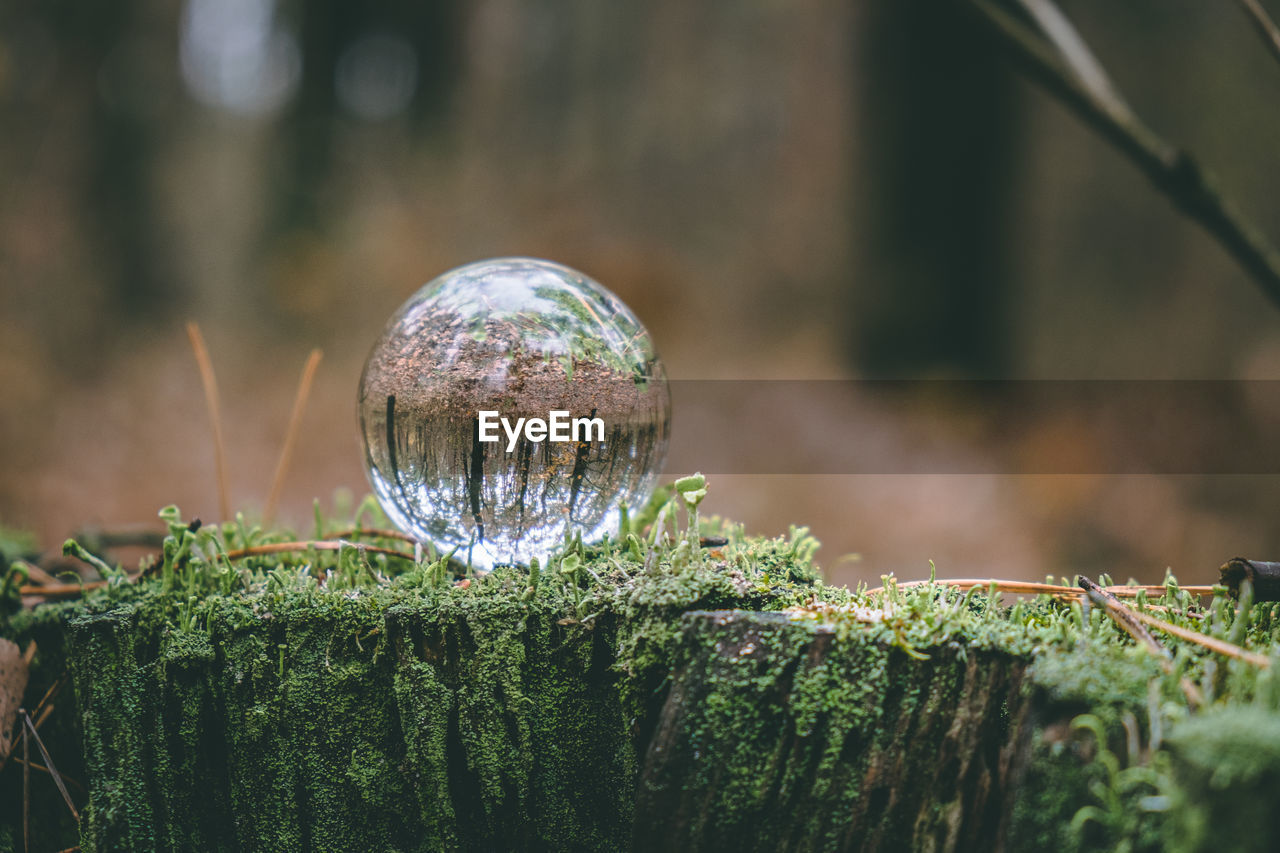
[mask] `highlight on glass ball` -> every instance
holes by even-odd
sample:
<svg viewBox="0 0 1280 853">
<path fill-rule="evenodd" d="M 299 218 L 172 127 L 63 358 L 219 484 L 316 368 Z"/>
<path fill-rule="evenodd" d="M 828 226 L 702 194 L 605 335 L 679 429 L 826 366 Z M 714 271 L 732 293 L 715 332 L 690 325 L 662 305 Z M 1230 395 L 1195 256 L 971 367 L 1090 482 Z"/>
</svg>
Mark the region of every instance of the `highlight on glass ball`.
<svg viewBox="0 0 1280 853">
<path fill-rule="evenodd" d="M 576 532 L 589 542 L 616 528 L 623 503 L 634 508 L 649 500 L 666 456 L 670 424 L 670 398 L 664 369 L 645 327 L 619 298 L 590 278 L 561 264 L 530 258 L 498 258 L 461 266 L 427 283 L 394 314 L 367 359 L 359 387 L 359 416 L 369 480 L 384 511 L 402 530 L 483 570 L 544 555 Z"/>
</svg>

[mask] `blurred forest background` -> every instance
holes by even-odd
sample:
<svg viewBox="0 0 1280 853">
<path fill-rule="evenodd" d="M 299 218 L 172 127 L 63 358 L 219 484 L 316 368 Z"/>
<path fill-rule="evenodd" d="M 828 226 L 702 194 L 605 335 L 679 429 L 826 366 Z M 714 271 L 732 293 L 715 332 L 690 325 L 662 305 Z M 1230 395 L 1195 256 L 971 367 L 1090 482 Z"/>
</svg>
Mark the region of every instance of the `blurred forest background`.
<svg viewBox="0 0 1280 853">
<path fill-rule="evenodd" d="M 313 345 L 325 352 L 282 501 L 282 517 L 306 527 L 314 495 L 327 505 L 336 487 L 366 492 L 355 422 L 355 384 L 368 349 L 391 312 L 425 281 L 460 263 L 508 253 L 548 257 L 585 271 L 619 294 L 651 328 L 673 378 L 997 377 L 1035 379 L 1280 379 L 1280 314 L 1216 242 L 1175 210 L 1127 160 L 1013 67 L 987 35 L 948 0 L 616 0 L 445 0 L 438 2 L 323 0 L 5 1 L 0 22 L 0 524 L 34 530 L 48 545 L 83 527 L 144 523 L 170 501 L 207 520 L 217 515 L 210 428 L 183 323 L 199 320 L 219 374 L 234 504 L 262 507 L 303 362 Z M 832 581 L 927 574 L 1029 577 L 1103 571 L 1157 582 L 1169 565 L 1186 581 L 1206 582 L 1231 555 L 1280 559 L 1280 479 L 1274 476 L 924 475 L 714 477 L 706 507 L 769 535 L 804 522 L 826 543 L 820 559 Z M 1280 69 L 1236 6 L 1199 0 L 1064 0 L 1062 6 L 1137 112 L 1165 136 L 1194 152 L 1264 232 L 1280 240 Z M 821 425 L 830 440 L 855 442 L 896 429 L 893 415 L 865 405 L 861 415 Z M 1083 431 L 1067 422 L 1018 439 L 1069 453 Z"/>
</svg>

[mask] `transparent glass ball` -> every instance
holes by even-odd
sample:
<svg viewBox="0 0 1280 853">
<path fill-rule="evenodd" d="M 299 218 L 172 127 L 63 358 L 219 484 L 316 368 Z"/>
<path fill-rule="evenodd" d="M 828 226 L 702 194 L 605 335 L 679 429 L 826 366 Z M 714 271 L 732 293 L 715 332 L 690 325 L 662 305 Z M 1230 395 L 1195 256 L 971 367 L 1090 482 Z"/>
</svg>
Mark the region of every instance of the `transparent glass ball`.
<svg viewBox="0 0 1280 853">
<path fill-rule="evenodd" d="M 621 300 L 592 279 L 563 265 L 531 258 L 499 258 L 461 266 L 427 283 L 394 314 L 367 359 L 359 387 L 359 415 L 369 481 L 386 514 L 400 529 L 482 569 L 543 557 L 575 530 L 589 542 L 616 528 L 621 506 L 641 507 L 652 494 L 668 448 L 670 400 L 664 368 L 643 325 Z"/>
</svg>

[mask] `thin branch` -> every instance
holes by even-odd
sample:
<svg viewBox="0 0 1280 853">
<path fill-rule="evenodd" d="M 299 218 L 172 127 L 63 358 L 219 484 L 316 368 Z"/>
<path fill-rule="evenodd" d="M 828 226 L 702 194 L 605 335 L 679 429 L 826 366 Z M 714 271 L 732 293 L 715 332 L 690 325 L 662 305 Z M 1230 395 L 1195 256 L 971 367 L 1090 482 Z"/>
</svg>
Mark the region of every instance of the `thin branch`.
<svg viewBox="0 0 1280 853">
<path fill-rule="evenodd" d="M 269 523 L 274 517 L 280 492 L 289 466 L 293 448 L 316 372 L 322 357 L 321 349 L 313 349 L 305 365 L 296 394 L 284 442 L 272 482 L 264 513 L 264 522 Z"/>
<path fill-rule="evenodd" d="M 72 777 L 64 775 L 61 777 L 65 782 L 76 788 L 83 793 L 88 793 L 84 785 Z M 33 762 L 30 766 L 32 769 L 49 774 L 49 769 L 40 764 Z M 23 759 L 15 759 L 16 763 L 23 764 Z"/>
<path fill-rule="evenodd" d="M 69 679 L 69 671 L 67 671 L 52 683 L 35 707 L 33 714 L 38 720 L 42 718 L 42 712 L 46 705 L 54 698 Z"/>
<path fill-rule="evenodd" d="M 189 322 L 186 328 L 200 373 L 213 433 L 215 456 L 216 474 L 221 518 L 225 520 L 231 517 L 224 447 L 221 424 L 219 398 L 215 374 L 203 337 L 197 323 Z"/>
<path fill-rule="evenodd" d="M 1050 0 L 1015 0 L 1035 22 L 1046 39 L 1050 41 L 1082 85 L 1099 101 L 1107 104 L 1112 114 L 1132 116 L 1132 110 L 1115 87 L 1105 70 L 1074 26 L 1061 10 Z"/>
<path fill-rule="evenodd" d="M 911 581 L 896 583 L 897 588 L 901 589 L 932 584 L 945 584 L 966 591 L 975 587 L 985 588 L 995 585 L 997 592 L 1026 595 L 1047 594 L 1057 597 L 1074 599 L 1085 595 L 1084 591 L 1076 587 L 1044 583 L 988 579 L 964 578 Z M 1163 595 L 1167 589 L 1164 585 L 1114 585 L 1105 587 L 1105 591 L 1120 598 L 1133 598 L 1142 593 L 1150 595 Z M 1206 585 L 1178 586 L 1178 590 L 1195 595 L 1211 595 L 1214 587 Z M 883 593 L 884 587 L 868 590 L 868 594 Z"/>
<path fill-rule="evenodd" d="M 1239 0 L 1240 4 L 1253 23 L 1257 32 L 1268 49 L 1276 59 L 1280 61 L 1280 29 L 1261 4 L 1260 0 Z"/>
<path fill-rule="evenodd" d="M 1115 597 L 1088 578 L 1080 577 L 1078 581 L 1081 588 L 1087 592 L 1089 599 L 1105 610 L 1118 625 L 1154 654 L 1168 661 L 1171 657 L 1170 652 L 1158 643 L 1146 628 L 1134 616 L 1134 611 L 1127 607 Z"/>
<path fill-rule="evenodd" d="M 72 584 L 61 584 L 46 586 L 33 585 L 20 587 L 20 595 L 25 596 L 31 596 L 46 599 L 52 599 L 74 597 L 86 591 L 106 586 L 108 582 L 103 580 Z"/>
<path fill-rule="evenodd" d="M 412 561 L 414 556 L 394 549 L 363 545 L 356 545 L 352 543 L 328 540 L 309 540 L 292 542 L 272 543 L 234 550 L 227 553 L 228 559 L 238 559 L 248 556 L 312 550 L 333 551 L 354 547 L 370 553 L 382 554 Z"/>
<path fill-rule="evenodd" d="M 1212 637 L 1196 631 L 1170 623 L 1140 611 L 1133 611 L 1134 616 L 1142 622 L 1163 632 L 1197 644 L 1223 655 L 1250 663 L 1261 668 L 1269 668 L 1272 660 L 1264 655 L 1246 650 L 1232 643 Z"/>
<path fill-rule="evenodd" d="M 1107 141 L 1129 158 L 1183 213 L 1198 223 L 1234 257 L 1273 303 L 1280 307 L 1280 253 L 1260 231 L 1220 192 L 1212 175 L 1201 169 L 1191 156 L 1164 140 L 1129 111 L 1099 97 L 1082 83 L 1048 39 L 989 0 L 967 0 L 966 4 L 1009 52 L 1026 73 L 1072 110 Z"/>
<path fill-rule="evenodd" d="M 330 534 L 330 539 L 343 539 L 358 538 L 364 536 L 379 538 L 399 540 L 411 544 L 419 545 L 419 539 L 397 530 L 373 528 L 354 528 Z"/>
<path fill-rule="evenodd" d="M 79 814 L 53 761 L 29 714 L 23 709 L 20 713 L 31 736 L 35 741 L 43 759 L 45 765 L 75 820 L 79 822 Z M 30 769 L 29 758 L 24 749 L 24 762 L 28 762 L 24 769 L 24 773 Z"/>
<path fill-rule="evenodd" d="M 28 580 L 37 585 L 55 584 L 58 583 L 57 578 L 37 565 L 23 560 L 12 560 L 11 565 L 22 569 L 26 571 Z"/>
<path fill-rule="evenodd" d="M 23 831 L 24 853 L 30 853 L 30 823 L 29 819 L 30 811 L 30 773 L 29 734 L 26 726 L 20 721 L 22 736 L 23 794 Z"/>
<path fill-rule="evenodd" d="M 1158 643 L 1137 617 L 1136 612 L 1088 578 L 1081 576 L 1078 581 L 1081 588 L 1087 592 L 1089 599 L 1104 609 L 1110 618 L 1157 657 L 1165 674 L 1174 674 L 1174 666 L 1171 653 Z M 1203 697 L 1200 691 L 1188 677 L 1184 676 L 1179 679 L 1179 684 L 1190 707 L 1194 709 L 1202 704 Z"/>
</svg>

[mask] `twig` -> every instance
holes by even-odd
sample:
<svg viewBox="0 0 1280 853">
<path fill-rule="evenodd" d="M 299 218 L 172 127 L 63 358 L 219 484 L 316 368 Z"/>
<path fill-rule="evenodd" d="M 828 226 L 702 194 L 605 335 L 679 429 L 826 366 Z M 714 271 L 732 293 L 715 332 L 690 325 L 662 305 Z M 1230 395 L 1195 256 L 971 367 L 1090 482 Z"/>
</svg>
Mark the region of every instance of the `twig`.
<svg viewBox="0 0 1280 853">
<path fill-rule="evenodd" d="M 1095 99 L 1107 104 L 1110 111 L 1118 115 L 1132 115 L 1131 109 L 1116 89 L 1102 66 L 1079 33 L 1062 11 L 1050 0 L 1016 0 L 1017 4 L 1033 19 L 1046 39 L 1050 41 L 1084 88 L 1090 92 Z"/>
<path fill-rule="evenodd" d="M 355 545 L 351 543 L 328 540 L 320 541 L 303 541 L 271 543 L 227 552 L 228 559 L 238 559 L 248 556 L 311 550 L 336 551 L 349 547 L 356 547 L 368 552 L 388 555 L 412 561 L 414 556 L 393 549 L 374 546 Z"/>
<path fill-rule="evenodd" d="M 948 579 L 908 581 L 895 584 L 898 589 L 908 588 L 936 583 L 955 587 L 965 591 L 977 587 L 986 588 L 994 584 L 999 592 L 1014 594 L 1045 594 L 1077 596 L 1083 594 L 1075 588 L 1043 583 L 984 579 L 964 578 L 960 579 Z M 867 594 L 878 594 L 885 591 L 885 586 L 869 590 Z"/>
<path fill-rule="evenodd" d="M 69 776 L 63 775 L 62 778 L 65 782 L 75 787 L 83 793 L 87 791 L 83 784 Z M 31 763 L 31 769 L 47 773 L 49 773 L 49 769 L 38 763 Z M 15 759 L 19 764 L 24 763 L 22 759 Z"/>
<path fill-rule="evenodd" d="M 1280 60 L 1280 29 L 1261 4 L 1260 0 L 1239 0 L 1240 4 L 1253 23 L 1259 35 L 1268 49 L 1276 59 Z"/>
<path fill-rule="evenodd" d="M 20 595 L 25 596 L 33 596 L 45 598 L 59 598 L 72 597 L 80 594 L 85 591 L 100 588 L 106 586 L 108 582 L 103 580 L 85 582 L 80 584 L 61 584 L 45 586 L 32 585 L 20 587 Z"/>
<path fill-rule="evenodd" d="M 1165 674 L 1173 674 L 1174 668 L 1171 653 L 1158 643 L 1137 617 L 1136 612 L 1124 604 L 1117 598 L 1089 579 L 1082 576 L 1078 581 L 1081 588 L 1085 590 L 1091 600 L 1103 609 L 1118 625 L 1157 657 Z M 1191 708 L 1195 708 L 1202 704 L 1203 698 L 1201 692 L 1189 678 L 1184 676 L 1179 679 L 1179 684 Z"/>
<path fill-rule="evenodd" d="M 57 579 L 38 565 L 22 560 L 13 560 L 11 565 L 24 569 L 27 573 L 27 577 L 33 584 L 38 585 L 57 584 Z"/>
<path fill-rule="evenodd" d="M 1212 177 L 1198 166 L 1191 156 L 1160 137 L 1127 108 L 1120 109 L 1116 102 L 1099 98 L 1071 69 L 1049 40 L 990 0 L 966 0 L 991 33 L 1009 49 L 1013 57 L 1030 76 L 1071 109 L 1106 140 L 1127 156 L 1181 211 L 1199 224 L 1235 258 L 1273 303 L 1280 307 L 1280 254 L 1261 232 L 1221 194 Z"/>
<path fill-rule="evenodd" d="M 419 544 L 419 539 L 397 530 L 372 528 L 353 528 L 331 534 L 330 539 L 340 539 L 357 538 L 363 536 L 397 540 L 412 544 Z"/>
<path fill-rule="evenodd" d="M 897 588 L 901 589 L 937 583 L 955 587 L 962 590 L 995 586 L 997 591 L 1003 593 L 1028 595 L 1047 594 L 1064 598 L 1078 598 L 1085 594 L 1083 590 L 1076 587 L 1044 583 L 988 579 L 962 578 L 898 582 Z M 1136 597 L 1141 593 L 1162 595 L 1167 591 L 1164 585 L 1115 585 L 1104 588 L 1107 592 L 1118 597 Z M 1194 595 L 1211 595 L 1213 586 L 1192 585 L 1177 588 Z M 883 593 L 884 587 L 868 590 L 868 594 Z"/>
<path fill-rule="evenodd" d="M 1176 625 L 1139 611 L 1132 611 L 1134 616 L 1142 622 L 1163 632 L 1200 645 L 1218 653 L 1235 659 L 1242 660 L 1262 668 L 1270 668 L 1271 659 L 1261 654 L 1249 651 L 1232 643 L 1209 636 L 1191 629 Z"/>
<path fill-rule="evenodd" d="M 220 514 L 223 520 L 231 517 L 223 438 L 221 425 L 219 396 L 213 367 L 198 324 L 194 322 L 187 322 L 187 331 L 200 373 L 213 433 L 217 484 L 218 489 Z"/>
<path fill-rule="evenodd" d="M 35 707 L 33 714 L 38 720 L 42 718 L 42 711 L 45 707 L 47 703 L 51 701 L 61 689 L 69 678 L 69 672 L 64 672 L 61 676 L 52 683 Z"/>
<path fill-rule="evenodd" d="M 305 365 L 296 394 L 281 453 L 273 477 L 271 487 L 264 511 L 264 521 L 268 524 L 274 517 L 280 492 L 287 472 L 295 441 L 313 382 L 315 374 L 322 357 L 321 349 L 313 349 Z"/>
<path fill-rule="evenodd" d="M 1083 576 L 1078 579 L 1079 585 L 1093 602 L 1104 609 L 1113 620 L 1136 640 L 1146 646 L 1149 651 L 1167 660 L 1171 658 L 1170 652 L 1158 643 L 1146 628 L 1134 616 L 1134 611 L 1127 607 L 1114 596 L 1088 578 Z"/>
<path fill-rule="evenodd" d="M 79 822 L 79 815 L 58 771 L 53 761 L 37 731 L 30 716 L 24 709 L 20 709 L 20 714 L 23 718 L 26 727 L 39 749 L 45 765 L 75 820 Z M 23 773 L 29 772 L 29 756 L 24 752 L 24 761 L 28 762 Z"/>
<path fill-rule="evenodd" d="M 23 831 L 24 853 L 29 853 L 30 849 L 29 837 L 30 787 L 30 772 L 29 737 L 28 731 L 25 725 L 20 724 L 22 731 L 22 737 L 23 753 L 22 757 L 23 773 Z M 20 715 L 24 712 L 20 709 Z"/>
<path fill-rule="evenodd" d="M 1228 561 L 1219 569 L 1220 583 L 1227 588 L 1232 596 L 1240 597 L 1242 585 L 1247 582 L 1252 588 L 1255 601 L 1262 602 L 1280 601 L 1280 562 L 1255 560 L 1237 557 Z"/>
</svg>

